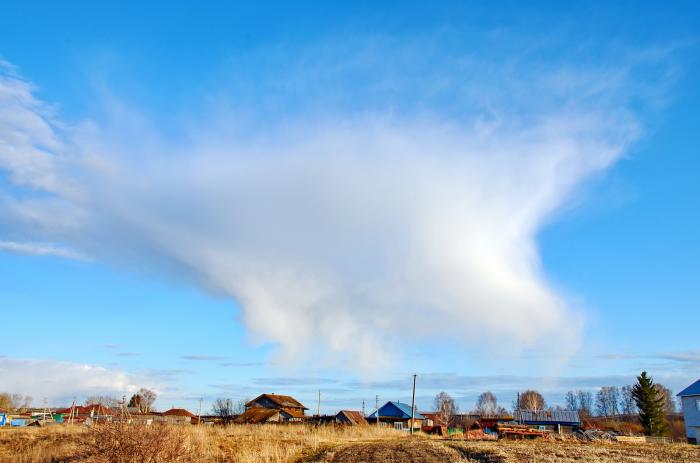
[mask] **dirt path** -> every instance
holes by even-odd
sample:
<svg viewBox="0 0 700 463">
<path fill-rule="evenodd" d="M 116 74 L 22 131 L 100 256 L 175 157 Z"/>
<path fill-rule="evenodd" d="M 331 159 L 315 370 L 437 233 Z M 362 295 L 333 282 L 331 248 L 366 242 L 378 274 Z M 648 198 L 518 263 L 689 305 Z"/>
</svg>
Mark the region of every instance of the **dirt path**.
<svg viewBox="0 0 700 463">
<path fill-rule="evenodd" d="M 700 463 L 700 448 L 681 444 L 667 445 L 651 445 L 602 443 L 598 444 L 569 442 L 527 441 L 470 442 L 447 440 L 437 440 L 416 438 L 384 441 L 377 441 L 348 444 L 331 447 L 302 459 L 297 463 L 399 463 L 568 463 Z"/>
</svg>

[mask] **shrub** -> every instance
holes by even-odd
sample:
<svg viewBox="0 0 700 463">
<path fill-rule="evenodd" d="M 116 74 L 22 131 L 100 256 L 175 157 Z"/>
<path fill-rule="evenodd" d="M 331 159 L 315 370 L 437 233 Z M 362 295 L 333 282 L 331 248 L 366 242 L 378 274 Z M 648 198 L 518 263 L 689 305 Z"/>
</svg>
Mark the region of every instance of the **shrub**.
<svg viewBox="0 0 700 463">
<path fill-rule="evenodd" d="M 186 462 L 196 461 L 198 452 L 188 434 L 180 427 L 161 425 L 138 425 L 119 423 L 97 425 L 86 433 L 82 441 L 83 451 L 81 460 L 90 463 L 124 463 L 141 462 L 145 463 Z"/>
</svg>

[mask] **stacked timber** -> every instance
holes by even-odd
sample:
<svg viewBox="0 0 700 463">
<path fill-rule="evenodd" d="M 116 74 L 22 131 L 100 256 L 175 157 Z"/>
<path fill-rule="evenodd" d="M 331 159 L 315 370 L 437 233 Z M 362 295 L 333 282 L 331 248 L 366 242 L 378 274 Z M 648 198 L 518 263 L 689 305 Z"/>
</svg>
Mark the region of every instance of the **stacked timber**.
<svg viewBox="0 0 700 463">
<path fill-rule="evenodd" d="M 526 438 L 549 437 L 550 432 L 528 428 L 527 426 L 514 424 L 498 424 L 496 427 L 496 431 L 498 432 L 499 438 Z"/>
</svg>

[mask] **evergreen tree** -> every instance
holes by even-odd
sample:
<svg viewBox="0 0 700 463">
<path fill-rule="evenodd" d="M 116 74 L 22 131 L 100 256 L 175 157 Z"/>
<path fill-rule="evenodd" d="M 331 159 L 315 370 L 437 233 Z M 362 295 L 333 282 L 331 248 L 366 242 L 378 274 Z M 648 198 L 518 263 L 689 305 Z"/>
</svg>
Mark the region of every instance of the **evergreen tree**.
<svg viewBox="0 0 700 463">
<path fill-rule="evenodd" d="M 637 377 L 637 381 L 632 390 L 632 396 L 639 410 L 639 419 L 646 435 L 661 436 L 666 432 L 667 428 L 664 415 L 664 406 L 665 398 L 655 386 L 652 378 L 648 376 L 645 370 Z"/>
</svg>

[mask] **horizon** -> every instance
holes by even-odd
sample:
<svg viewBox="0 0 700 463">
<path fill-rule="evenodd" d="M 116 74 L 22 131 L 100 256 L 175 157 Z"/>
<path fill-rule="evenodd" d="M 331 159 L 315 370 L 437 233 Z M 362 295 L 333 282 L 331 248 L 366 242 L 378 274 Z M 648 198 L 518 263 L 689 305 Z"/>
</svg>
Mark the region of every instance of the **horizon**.
<svg viewBox="0 0 700 463">
<path fill-rule="evenodd" d="M 320 389 L 322 414 L 392 400 L 411 401 L 411 375 L 418 374 L 416 405 L 426 411 L 439 391 L 449 392 L 462 410 L 472 410 L 478 394 L 491 390 L 506 409 L 524 389 L 541 391 L 550 406 L 563 405 L 565 392 L 631 384 L 642 370 L 676 393 L 700 378 L 700 346 L 692 316 L 700 312 L 700 217 L 699 213 L 700 77 L 698 6 L 691 2 L 656 4 L 577 2 L 571 5 L 445 3 L 438 6 L 365 2 L 342 5 L 271 2 L 250 6 L 214 2 L 203 8 L 192 2 L 111 5 L 8 2 L 0 19 L 0 301 L 3 342 L 0 352 L 0 392 L 20 393 L 57 407 L 92 395 L 129 396 L 143 386 L 157 392 L 156 408 L 210 409 L 215 398 L 246 399 L 265 393 L 289 394 L 313 409 Z"/>
</svg>

